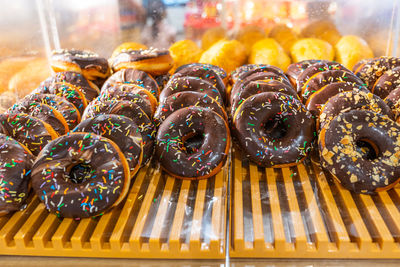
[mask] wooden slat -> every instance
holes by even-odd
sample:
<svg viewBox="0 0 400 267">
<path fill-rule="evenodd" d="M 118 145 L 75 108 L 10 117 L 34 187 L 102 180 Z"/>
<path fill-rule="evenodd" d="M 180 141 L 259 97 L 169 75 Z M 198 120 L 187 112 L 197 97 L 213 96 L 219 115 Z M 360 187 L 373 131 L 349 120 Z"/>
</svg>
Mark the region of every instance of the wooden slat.
<svg viewBox="0 0 400 267">
<path fill-rule="evenodd" d="M 203 211 L 205 202 L 205 198 L 207 187 L 207 183 L 208 181 L 209 180 L 206 179 L 198 181 L 198 184 L 195 204 L 194 208 L 191 228 L 191 232 L 189 241 L 190 249 L 193 250 L 200 251 L 201 247 L 200 236 L 202 228 L 202 223 Z"/>
<path fill-rule="evenodd" d="M 85 241 L 88 240 L 89 234 L 93 227 L 95 223 L 94 219 L 89 218 L 85 218 L 85 219 L 80 220 L 79 224 L 71 237 L 71 244 L 74 249 L 82 249 Z"/>
<path fill-rule="evenodd" d="M 392 219 L 392 223 L 393 223 L 397 230 L 397 232 L 400 232 L 400 213 L 396 206 L 396 205 L 390 197 L 388 193 L 389 192 L 381 192 L 380 191 L 379 196 L 383 204 L 384 209 L 385 208 Z"/>
<path fill-rule="evenodd" d="M 95 250 L 101 250 L 102 244 L 104 243 L 105 235 L 109 233 L 106 232 L 111 230 L 108 229 L 109 224 L 110 224 L 115 220 L 117 220 L 118 216 L 118 209 L 114 208 L 112 211 L 108 212 L 100 217 L 98 222 L 89 241 L 92 249 Z"/>
<path fill-rule="evenodd" d="M 56 215 L 52 214 L 48 214 L 45 220 L 39 228 L 38 230 L 32 238 L 33 242 L 35 248 L 42 249 L 45 247 L 46 243 L 50 241 L 51 237 L 51 235 L 56 229 L 59 225 L 60 224 L 60 220 Z"/>
<path fill-rule="evenodd" d="M 174 185 L 175 180 L 172 176 L 168 176 L 161 199 L 156 216 L 155 217 L 154 223 L 152 231 L 150 235 L 149 243 L 150 249 L 158 250 L 161 249 L 161 241 L 160 243 L 161 232 L 163 228 L 165 217 L 166 217 L 168 208 L 169 202 L 172 192 Z"/>
<path fill-rule="evenodd" d="M 266 177 L 268 189 L 269 197 L 271 212 L 272 222 L 274 234 L 274 245 L 276 250 L 282 250 L 282 251 L 286 250 L 286 242 L 285 233 L 282 216 L 278 192 L 276 181 L 276 176 L 273 168 L 266 168 Z"/>
<path fill-rule="evenodd" d="M 179 252 L 180 248 L 180 235 L 183 223 L 186 210 L 187 201 L 191 183 L 192 182 L 188 180 L 184 180 L 181 185 L 180 192 L 176 209 L 171 229 L 170 234 L 169 243 L 170 241 L 170 248 L 172 251 Z"/>
<path fill-rule="evenodd" d="M 232 210 L 233 214 L 233 225 L 234 229 L 233 233 L 234 243 L 234 249 L 241 251 L 244 249 L 244 237 L 243 206 L 243 194 L 242 189 L 243 191 L 242 179 L 243 181 L 242 172 L 242 160 L 241 156 L 239 152 L 235 150 L 234 157 L 234 171 L 235 175 L 232 178 L 233 181 L 234 199 L 233 201 L 234 205 Z"/>
<path fill-rule="evenodd" d="M 292 178 L 291 172 L 289 168 L 282 168 L 283 178 L 287 195 L 288 197 L 289 209 L 291 210 L 292 224 L 294 229 L 296 249 L 301 249 L 305 250 L 307 246 L 307 240 L 305 232 L 305 227 L 300 212 L 295 190 Z"/>
<path fill-rule="evenodd" d="M 253 218 L 254 243 L 254 249 L 261 250 L 265 249 L 264 231 L 263 224 L 263 220 L 261 202 L 261 197 L 259 183 L 259 175 L 257 167 L 255 164 L 251 163 L 250 166 L 250 172 L 251 194 L 251 199 Z"/>
<path fill-rule="evenodd" d="M 70 218 L 65 218 L 63 220 L 58 228 L 52 237 L 51 240 L 55 249 L 62 250 L 70 235 L 72 235 L 73 231 L 74 231 L 76 226 L 77 226 L 77 222 Z"/>
<path fill-rule="evenodd" d="M 220 214 L 224 214 L 223 208 L 224 200 L 223 194 L 224 190 L 224 181 L 225 171 L 223 170 L 215 176 L 214 190 L 213 201 L 212 213 L 211 222 L 211 226 L 210 241 L 210 250 L 215 251 L 219 249 L 220 245 L 220 241 L 222 228 L 222 221 L 226 218 Z"/>
</svg>

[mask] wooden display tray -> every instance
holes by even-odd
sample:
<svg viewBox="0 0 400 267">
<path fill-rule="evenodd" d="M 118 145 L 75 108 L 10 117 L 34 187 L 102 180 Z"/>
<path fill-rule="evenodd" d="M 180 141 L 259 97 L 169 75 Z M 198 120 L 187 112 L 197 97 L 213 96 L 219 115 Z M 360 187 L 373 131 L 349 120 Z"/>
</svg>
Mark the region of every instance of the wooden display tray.
<svg viewBox="0 0 400 267">
<path fill-rule="evenodd" d="M 125 201 L 111 211 L 100 217 L 79 220 L 69 219 L 61 219 L 48 212 L 36 196 L 30 196 L 26 209 L 5 217 L 0 218 L 0 254 L 7 255 L 23 255 L 46 256 L 81 257 L 149 258 L 196 258 L 225 259 L 226 209 L 226 199 L 229 168 L 228 164 L 220 173 L 210 179 L 198 181 L 182 180 L 175 179 L 162 172 L 154 164 L 150 167 L 146 167 L 140 170 L 133 184 Z"/>
<path fill-rule="evenodd" d="M 375 196 L 361 195 L 354 194 L 338 185 L 330 175 L 324 173 L 318 165 L 310 162 L 306 162 L 295 167 L 278 169 L 266 168 L 260 168 L 242 157 L 239 152 L 233 152 L 232 162 L 231 225 L 230 256 L 234 258 L 388 258 L 400 258 L 400 185 L 389 191 L 380 193 Z"/>
</svg>

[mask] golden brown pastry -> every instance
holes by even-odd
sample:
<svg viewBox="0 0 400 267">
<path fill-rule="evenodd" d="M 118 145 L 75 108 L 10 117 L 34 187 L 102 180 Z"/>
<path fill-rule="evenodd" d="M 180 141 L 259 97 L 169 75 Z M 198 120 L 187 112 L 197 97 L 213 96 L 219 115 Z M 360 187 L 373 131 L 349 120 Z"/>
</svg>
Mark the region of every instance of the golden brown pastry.
<svg viewBox="0 0 400 267">
<path fill-rule="evenodd" d="M 175 42 L 169 49 L 171 56 L 172 57 L 174 61 L 174 65 L 170 71 L 170 73 L 174 73 L 177 68 L 183 65 L 189 64 L 192 63 L 197 63 L 200 58 L 202 51 L 200 47 L 194 42 L 191 40 L 180 40 L 182 41 Z"/>
<path fill-rule="evenodd" d="M 342 64 L 349 69 L 352 69 L 356 63 L 363 59 L 372 58 L 374 57 L 373 52 L 365 40 L 357 36 L 352 35 L 348 35 L 342 37 L 335 46 L 336 57 L 336 61 Z"/>
<path fill-rule="evenodd" d="M 226 31 L 221 27 L 216 27 L 214 28 L 209 29 L 203 34 L 202 38 L 202 42 L 201 40 L 202 45 L 201 46 L 203 50 L 205 50 L 209 48 L 214 44 L 222 39 L 224 39 L 226 36 Z"/>
<path fill-rule="evenodd" d="M 238 35 L 236 39 L 244 45 L 248 54 L 250 54 L 252 46 L 257 42 L 262 39 L 266 38 L 266 36 L 264 32 L 260 27 L 252 26 L 249 26 L 242 28 Z"/>
<path fill-rule="evenodd" d="M 312 22 L 305 27 L 301 32 L 302 37 L 307 37 L 318 38 L 324 40 L 328 42 L 332 45 L 334 45 L 338 42 L 341 37 L 341 36 L 335 25 L 332 21 L 326 20 L 319 20 Z"/>
<path fill-rule="evenodd" d="M 259 41 L 253 45 L 250 55 L 248 60 L 250 64 L 267 64 L 275 66 L 280 68 L 286 70 L 291 63 L 290 58 L 285 52 L 282 46 L 275 40 L 271 38 L 267 38 Z"/>
<path fill-rule="evenodd" d="M 332 46 L 327 42 L 323 40 L 314 38 L 304 38 L 306 39 L 301 39 L 294 43 L 290 51 L 293 62 L 297 62 L 305 60 L 315 59 L 324 60 L 328 60 L 332 61 L 334 58 L 334 50 Z"/>
<path fill-rule="evenodd" d="M 118 54 L 125 50 L 136 50 L 145 49 L 149 48 L 145 45 L 140 43 L 132 42 L 124 42 L 116 48 L 114 50 L 112 54 L 111 58 L 116 56 Z"/>
<path fill-rule="evenodd" d="M 291 28 L 283 24 L 276 24 L 271 30 L 269 34 L 269 38 L 274 38 L 284 49 L 286 53 L 290 53 L 290 49 L 293 44 L 298 40 L 298 36 L 296 32 Z"/>
<path fill-rule="evenodd" d="M 1 61 L 0 64 L 0 93 L 8 90 L 8 86 L 10 78 L 17 72 L 24 68 L 26 65 L 28 63 L 34 59 L 34 57 L 15 57 L 11 58 L 7 58 Z"/>
</svg>

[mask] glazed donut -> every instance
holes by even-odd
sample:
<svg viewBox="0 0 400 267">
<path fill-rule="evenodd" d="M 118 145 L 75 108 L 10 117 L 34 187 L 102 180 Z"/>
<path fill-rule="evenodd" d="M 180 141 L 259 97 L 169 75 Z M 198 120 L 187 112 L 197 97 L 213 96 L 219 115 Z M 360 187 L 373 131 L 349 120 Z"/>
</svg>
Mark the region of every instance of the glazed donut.
<svg viewBox="0 0 400 267">
<path fill-rule="evenodd" d="M 139 86 L 149 91 L 157 98 L 158 98 L 160 92 L 159 87 L 156 81 L 149 75 L 145 72 L 137 69 L 127 68 L 116 72 L 108 78 L 106 82 L 103 85 L 101 91 L 108 89 L 109 87 L 113 87 L 117 84 L 134 84 Z"/>
<path fill-rule="evenodd" d="M 232 116 L 233 116 L 239 105 L 245 100 L 249 97 L 264 92 L 280 92 L 286 94 L 295 98 L 298 98 L 296 91 L 290 86 L 285 83 L 273 80 L 271 81 L 256 80 L 258 81 L 252 81 L 247 84 L 243 89 L 236 94 L 231 96 L 231 112 Z"/>
<path fill-rule="evenodd" d="M 156 139 L 156 155 L 160 162 L 164 170 L 174 177 L 185 179 L 203 179 L 208 178 L 218 173 L 226 161 L 230 145 L 230 138 L 228 125 L 223 118 L 212 110 L 192 106 L 186 108 L 180 109 L 171 115 L 160 125 Z"/>
<path fill-rule="evenodd" d="M 395 67 L 395 68 L 388 70 L 381 76 L 377 79 L 373 87 L 372 92 L 373 93 L 383 99 L 387 97 L 393 90 L 400 87 L 400 67 Z"/>
<path fill-rule="evenodd" d="M 157 125 L 161 124 L 164 120 L 174 112 L 180 109 L 185 107 L 194 106 L 202 108 L 208 108 L 212 110 L 217 113 L 227 121 L 227 116 L 225 111 L 223 107 L 216 101 L 205 93 L 196 92 L 190 91 L 186 91 L 182 92 L 176 93 L 167 97 L 164 102 L 160 103 L 158 107 L 154 116 Z"/>
<path fill-rule="evenodd" d="M 148 91 L 134 84 L 117 84 L 113 86 L 101 91 L 101 93 L 97 100 L 110 100 L 114 99 L 119 100 L 128 100 L 134 102 L 134 103 L 139 102 L 143 102 L 143 104 L 139 104 L 149 117 L 152 117 L 157 107 L 158 103 L 157 99 Z M 146 105 L 146 107 L 143 106 Z"/>
<path fill-rule="evenodd" d="M 85 218 L 100 215 L 112 207 L 118 205 L 126 195 L 129 189 L 130 181 L 130 175 L 128 163 L 126 159 L 116 144 L 112 141 L 108 139 L 92 133 L 70 133 L 52 141 L 42 150 L 35 163 L 32 170 L 32 186 L 36 194 L 48 210 L 60 217 Z"/>
<path fill-rule="evenodd" d="M 29 185 L 31 178 L 30 174 L 34 159 L 34 157 L 30 151 L 22 144 L 10 137 L 2 134 L 0 134 L 0 217 L 20 209 L 24 204 L 29 192 Z"/>
<path fill-rule="evenodd" d="M 400 88 L 398 88 L 390 92 L 390 94 L 386 97 L 384 101 L 389 106 L 393 113 L 397 122 L 400 123 L 399 116 L 400 118 Z"/>
<path fill-rule="evenodd" d="M 230 102 L 232 106 L 233 101 L 238 94 L 245 88 L 246 88 L 248 84 L 254 81 L 277 81 L 286 85 L 291 88 L 291 85 L 287 78 L 282 76 L 282 75 L 270 72 L 256 72 L 242 80 L 238 80 L 233 86 L 230 95 L 231 95 Z"/>
<path fill-rule="evenodd" d="M 24 102 L 36 103 L 40 103 L 48 105 L 58 110 L 62 115 L 65 119 L 68 125 L 69 129 L 73 129 L 80 121 L 81 117 L 80 113 L 76 107 L 72 103 L 68 102 L 65 98 L 60 96 L 49 94 L 41 94 L 36 93 L 25 96 L 22 100 Z"/>
<path fill-rule="evenodd" d="M 323 62 L 329 62 L 325 60 L 305 60 L 295 63 L 291 63 L 293 64 L 289 65 L 285 74 L 288 78 L 294 88 L 297 88 L 297 80 L 300 74 L 309 67 L 313 64 Z"/>
<path fill-rule="evenodd" d="M 170 78 L 171 75 L 168 73 L 169 74 L 161 75 L 157 76 L 154 78 L 157 83 L 159 88 L 164 88 L 164 87 L 168 82 Z"/>
<path fill-rule="evenodd" d="M 176 77 L 188 76 L 201 78 L 209 82 L 215 87 L 217 88 L 221 95 L 224 102 L 226 102 L 226 90 L 225 85 L 221 77 L 211 68 L 206 67 L 206 64 L 202 65 L 196 65 L 190 64 L 193 66 L 183 68 L 175 72 L 175 74 L 170 78 L 172 79 Z"/>
<path fill-rule="evenodd" d="M 233 134 L 236 138 L 237 142 L 248 158 L 256 163 L 260 166 L 278 168 L 291 166 L 297 164 L 303 160 L 311 149 L 315 134 L 315 124 L 311 114 L 307 111 L 299 100 L 293 97 L 277 92 L 265 92 L 253 96 L 246 99 L 238 108 L 233 118 Z"/>
<path fill-rule="evenodd" d="M 306 68 L 303 72 L 300 73 L 297 79 L 297 91 L 300 96 L 301 96 L 303 88 L 306 82 L 317 75 L 318 73 L 331 70 L 342 70 L 346 71 L 350 73 L 350 70 L 349 70 L 339 63 L 331 61 L 321 60 L 323 61 L 317 62 L 315 63 Z"/>
<path fill-rule="evenodd" d="M 98 87 L 93 83 L 85 78 L 81 73 L 70 71 L 66 71 L 62 72 L 58 72 L 41 83 L 38 88 L 43 90 L 47 89 L 43 87 L 50 87 L 52 84 L 57 83 L 70 84 L 74 86 L 80 90 L 84 95 L 86 99 L 90 102 L 98 96 L 100 92 Z"/>
<path fill-rule="evenodd" d="M 320 72 L 315 75 L 306 82 L 303 87 L 302 92 L 302 98 L 304 103 L 306 103 L 310 96 L 321 89 L 326 85 L 336 82 L 347 82 L 352 83 L 356 86 L 364 86 L 364 83 L 356 76 L 349 72 L 342 70 L 330 70 L 328 71 Z"/>
<path fill-rule="evenodd" d="M 50 63 L 51 67 L 54 72 L 73 71 L 79 72 L 83 74 L 88 80 L 94 80 L 98 78 L 107 78 L 110 74 L 110 70 L 107 59 L 101 57 L 97 54 L 90 51 L 70 49 L 69 50 L 63 49 L 53 51 L 51 56 Z"/>
<path fill-rule="evenodd" d="M 195 67 L 206 68 L 212 70 L 223 80 L 227 79 L 227 75 L 226 71 L 218 66 L 210 64 L 200 63 L 192 63 L 188 64 L 182 65 L 175 70 L 175 74 L 176 73 L 180 72 L 187 68 L 191 68 Z"/>
<path fill-rule="evenodd" d="M 102 114 L 114 114 L 128 117 L 128 118 L 132 119 L 137 126 L 137 130 L 141 133 L 143 141 L 143 155 L 142 166 L 146 164 L 151 158 L 153 154 L 154 148 L 154 142 L 156 131 L 154 124 L 144 112 L 137 104 L 127 101 L 106 101 L 104 102 L 100 102 L 100 105 L 88 107 L 82 117 L 82 121 L 83 120 L 98 116 Z"/>
<path fill-rule="evenodd" d="M 284 72 L 280 69 L 277 67 L 271 65 L 265 64 L 247 64 L 241 66 L 237 68 L 231 73 L 229 78 L 232 85 L 239 81 L 240 80 L 242 80 L 251 75 L 258 72 L 270 72 L 274 73 L 278 75 L 283 75 L 284 77 Z"/>
<path fill-rule="evenodd" d="M 53 94 L 62 97 L 75 106 L 81 114 L 82 114 L 85 109 L 87 105 L 87 100 L 82 91 L 77 89 L 74 85 L 67 83 L 59 82 L 55 82 L 57 83 L 53 83 L 48 86 L 40 87 L 37 88 L 31 93 L 36 94 Z"/>
<path fill-rule="evenodd" d="M 163 49 L 152 48 L 144 50 L 127 50 L 123 51 L 114 57 L 110 59 L 112 68 L 114 72 L 118 71 L 122 69 L 131 68 L 141 70 L 146 72 L 151 75 L 156 76 L 160 75 L 167 74 L 169 70 L 173 67 L 173 60 L 170 54 L 169 50 Z"/>
<path fill-rule="evenodd" d="M 318 123 L 317 128 L 321 129 L 325 127 L 337 116 L 342 113 L 347 112 L 351 110 L 367 110 L 384 115 L 388 116 L 390 119 L 394 119 L 394 115 L 388 105 L 381 99 L 377 96 L 369 92 L 366 92 L 362 90 L 355 89 L 347 92 L 340 93 L 329 99 L 329 100 L 322 109 L 320 114 Z"/>
<path fill-rule="evenodd" d="M 372 194 L 376 192 L 387 190 L 391 188 L 399 181 L 400 175 L 400 137 L 400 126 L 396 123 L 385 116 L 366 110 L 353 110 L 349 112 L 340 114 L 332 120 L 328 127 L 322 129 L 319 138 L 319 145 L 321 157 L 321 164 L 323 168 L 327 170 L 347 189 L 357 193 Z"/>
<path fill-rule="evenodd" d="M 48 123 L 60 136 L 69 132 L 69 128 L 67 122 L 59 111 L 49 105 L 35 102 L 26 101 L 22 101 L 15 104 L 5 112 L 11 114 L 15 114 L 24 113 L 37 118 Z"/>
<path fill-rule="evenodd" d="M 52 140 L 58 137 L 58 135 L 51 126 L 47 123 L 37 118 L 30 116 L 26 114 L 0 114 L 0 123 L 2 126 L 0 129 L 3 134 L 10 136 L 27 147 L 31 151 L 33 155 L 37 156 L 44 146 Z"/>
<path fill-rule="evenodd" d="M 211 97 L 215 100 L 221 105 L 223 105 L 223 101 L 220 93 L 216 87 L 215 87 L 209 82 L 203 79 L 196 77 L 185 76 L 183 77 L 175 77 L 169 81 L 161 93 L 159 99 L 160 103 L 165 101 L 167 97 L 171 95 L 179 92 L 188 91 L 192 91 L 201 92 L 206 94 Z"/>
<path fill-rule="evenodd" d="M 375 84 L 379 77 L 383 75 L 386 71 L 400 66 L 400 58 L 393 57 L 387 56 L 383 56 L 381 57 L 372 59 L 359 66 L 355 73 L 365 84 L 368 89 L 372 91 Z"/>
<path fill-rule="evenodd" d="M 138 126 L 129 118 L 112 114 L 104 114 L 96 117 L 87 119 L 79 124 L 72 132 L 84 132 L 97 134 L 109 139 L 116 143 L 128 162 L 130 170 L 130 177 L 132 178 L 138 171 L 142 161 L 142 134 L 136 130 Z"/>
<path fill-rule="evenodd" d="M 319 90 L 310 96 L 307 100 L 305 105 L 307 109 L 314 115 L 318 116 L 323 105 L 325 105 L 328 100 L 332 97 L 340 93 L 348 91 L 359 90 L 367 93 L 370 91 L 366 87 L 362 86 L 355 85 L 354 83 L 348 82 L 335 82 L 324 86 Z"/>
</svg>

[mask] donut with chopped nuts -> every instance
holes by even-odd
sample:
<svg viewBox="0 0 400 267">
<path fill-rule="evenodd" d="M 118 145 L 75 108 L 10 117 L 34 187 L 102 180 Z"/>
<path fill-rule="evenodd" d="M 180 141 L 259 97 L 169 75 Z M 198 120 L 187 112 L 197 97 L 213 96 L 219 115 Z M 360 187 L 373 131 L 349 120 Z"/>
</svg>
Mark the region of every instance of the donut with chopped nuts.
<svg viewBox="0 0 400 267">
<path fill-rule="evenodd" d="M 397 67 L 386 71 L 383 75 L 378 78 L 373 87 L 372 92 L 383 99 L 387 97 L 390 93 L 398 88 L 400 88 L 400 67 Z"/>
</svg>

